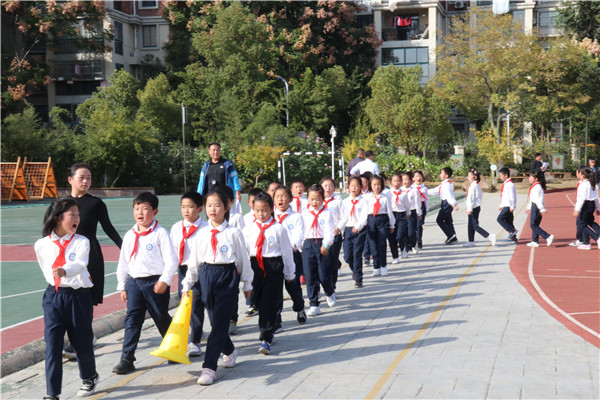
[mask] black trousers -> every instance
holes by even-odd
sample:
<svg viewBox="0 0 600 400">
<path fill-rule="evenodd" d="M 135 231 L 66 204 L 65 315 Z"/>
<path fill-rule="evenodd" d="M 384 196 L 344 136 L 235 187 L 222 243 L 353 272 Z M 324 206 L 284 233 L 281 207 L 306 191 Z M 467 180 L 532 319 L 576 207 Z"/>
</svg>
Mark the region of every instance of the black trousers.
<svg viewBox="0 0 600 400">
<path fill-rule="evenodd" d="M 284 277 L 283 273 L 284 265 L 281 257 L 275 257 L 263 258 L 264 271 L 259 267 L 256 257 L 251 257 L 251 266 L 254 273 L 254 277 L 252 282 L 253 290 L 252 294 L 253 302 L 259 313 L 258 318 L 258 322 L 260 334 L 259 340 L 272 343 L 275 330 L 278 323 L 278 318 L 281 305 L 283 301 L 283 287 Z"/>
<path fill-rule="evenodd" d="M 363 228 L 359 233 L 353 233 L 351 227 L 347 227 L 344 232 L 344 239 L 343 243 L 344 253 L 344 259 L 349 265 L 353 273 L 354 279 L 357 282 L 362 282 L 363 278 L 363 262 L 362 255 L 366 239 L 366 228 Z"/>
<path fill-rule="evenodd" d="M 436 219 L 436 222 L 449 240 L 454 234 L 455 236 L 455 231 L 453 223 L 452 212 L 453 208 L 446 200 L 442 200 L 440 210 Z"/>
<path fill-rule="evenodd" d="M 485 238 L 489 238 L 489 233 L 484 229 L 479 226 L 479 220 L 478 222 L 480 211 L 481 211 L 480 207 L 474 207 L 470 215 L 468 215 L 468 239 L 470 242 L 474 242 L 475 232 L 477 232 Z"/>
<path fill-rule="evenodd" d="M 191 333 L 190 334 L 189 342 L 197 344 L 201 342 L 202 337 L 205 307 L 202 301 L 201 290 L 199 282 L 197 280 L 194 284 L 191 289 L 193 293 L 190 326 Z M 178 285 L 178 294 L 181 299 L 182 286 L 182 282 L 187 272 L 187 265 L 180 265 L 178 273 L 179 280 Z"/>
</svg>

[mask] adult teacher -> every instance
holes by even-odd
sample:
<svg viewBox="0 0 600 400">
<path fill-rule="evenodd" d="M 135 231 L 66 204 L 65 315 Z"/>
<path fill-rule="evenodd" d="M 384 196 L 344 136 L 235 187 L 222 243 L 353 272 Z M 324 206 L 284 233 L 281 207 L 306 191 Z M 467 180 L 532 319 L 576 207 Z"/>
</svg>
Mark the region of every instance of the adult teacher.
<svg viewBox="0 0 600 400">
<path fill-rule="evenodd" d="M 374 175 L 379 175 L 380 171 L 378 165 L 374 161 L 374 155 L 372 151 L 368 150 L 365 154 L 365 160 L 355 165 L 350 171 L 351 175 L 361 175 L 366 172 L 370 172 Z"/>
<path fill-rule="evenodd" d="M 356 165 L 361 162 L 365 159 L 365 151 L 362 149 L 358 149 L 356 156 L 354 159 L 350 160 L 347 167 L 346 175 L 349 179 L 352 176 L 350 172 L 353 168 Z"/>
<path fill-rule="evenodd" d="M 204 196 L 210 192 L 214 187 L 227 185 L 234 190 L 238 202 L 241 202 L 241 189 L 238 178 L 238 175 L 232 161 L 221 156 L 222 151 L 220 143 L 215 142 L 211 142 L 208 149 L 210 160 L 203 165 L 198 183 L 197 192 Z"/>
</svg>

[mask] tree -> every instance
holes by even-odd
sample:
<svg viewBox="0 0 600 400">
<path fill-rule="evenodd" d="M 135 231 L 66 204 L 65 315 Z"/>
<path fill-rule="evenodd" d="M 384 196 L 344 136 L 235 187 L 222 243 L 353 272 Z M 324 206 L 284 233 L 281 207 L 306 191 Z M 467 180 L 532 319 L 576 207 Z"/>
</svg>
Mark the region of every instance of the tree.
<svg viewBox="0 0 600 400">
<path fill-rule="evenodd" d="M 258 187 L 259 178 L 262 176 L 269 175 L 274 171 L 277 165 L 279 154 L 285 149 L 282 147 L 272 147 L 259 143 L 242 147 L 237 154 L 236 162 L 239 167 L 243 168 L 246 174 L 252 176 L 254 179 L 254 187 Z"/>
<path fill-rule="evenodd" d="M 162 142 L 166 143 L 180 138 L 181 118 L 181 106 L 175 101 L 166 75 L 161 73 L 155 78 L 150 78 L 146 83 L 144 89 L 139 91 L 137 96 L 140 104 L 139 111 L 143 118 L 156 129 Z"/>
<path fill-rule="evenodd" d="M 426 91 L 420 85 L 419 81 L 422 76 L 422 70 L 418 67 L 404 68 L 391 65 L 378 69 L 369 84 L 372 91 L 371 98 L 367 100 L 365 111 L 371 124 L 375 130 L 395 146 L 404 149 L 407 153 L 411 154 L 419 150 L 424 150 L 443 140 L 452 130 L 448 120 L 449 107 L 431 91 Z"/>
<path fill-rule="evenodd" d="M 511 15 L 494 15 L 491 11 L 473 7 L 462 17 L 452 17 L 452 28 L 444 38 L 445 44 L 438 48 L 437 69 L 434 81 L 436 91 L 457 107 L 472 121 L 486 121 L 497 143 L 500 143 L 502 121 L 519 100 L 514 90 L 533 73 L 531 65 L 540 55 L 541 51 L 533 36 L 524 32 L 523 25 L 512 20 Z"/>
<path fill-rule="evenodd" d="M 26 157 L 31 161 L 48 157 L 48 153 L 45 148 L 46 143 L 43 136 L 42 124 L 32 105 L 25 101 L 25 106 L 22 113 L 15 113 L 7 116 L 2 122 L 2 140 L 1 153 L 2 161 L 9 162 L 17 161 L 17 157 Z"/>
<path fill-rule="evenodd" d="M 102 21 L 106 12 L 104 1 L 51 1 L 2 1 L 3 25 L 9 27 L 2 34 L 9 33 L 10 39 L 3 38 L 2 53 L 2 106 L 13 105 L 23 99 L 33 90 L 49 83 L 48 69 L 44 59 L 32 54 L 33 48 L 57 48 L 62 40 L 72 39 L 77 47 L 94 52 L 105 52 L 108 47 L 104 42 L 113 40 L 111 32 L 102 28 Z"/>
<path fill-rule="evenodd" d="M 570 33 L 574 35 L 576 40 L 581 41 L 586 38 L 597 42 L 600 38 L 600 2 L 592 1 L 563 1 L 557 10 L 558 14 L 557 22 Z"/>
</svg>

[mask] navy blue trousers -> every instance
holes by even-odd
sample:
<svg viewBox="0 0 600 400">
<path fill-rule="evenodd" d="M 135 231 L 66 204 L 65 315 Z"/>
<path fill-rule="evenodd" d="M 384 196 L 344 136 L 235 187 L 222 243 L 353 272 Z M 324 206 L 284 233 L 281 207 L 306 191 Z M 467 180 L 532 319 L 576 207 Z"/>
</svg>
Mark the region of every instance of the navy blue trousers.
<svg viewBox="0 0 600 400">
<path fill-rule="evenodd" d="M 164 337 L 168 330 L 172 319 L 168 312 L 170 293 L 169 286 L 163 294 L 156 294 L 154 291 L 154 285 L 158 281 L 159 275 L 142 278 L 135 278 L 129 277 L 125 285 L 125 290 L 127 293 L 127 314 L 125 318 L 125 332 L 121 357 L 135 362 L 135 353 L 139 340 L 144 319 L 147 310 L 158 328 L 160 334 Z"/>
<path fill-rule="evenodd" d="M 425 222 L 425 218 L 427 214 L 425 202 L 423 201 L 421 204 L 422 214 L 421 218 L 418 222 L 418 232 L 417 243 L 422 244 L 423 231 Z"/>
<path fill-rule="evenodd" d="M 516 229 L 513 224 L 514 220 L 514 216 L 513 212 L 510 212 L 510 207 L 503 207 L 499 214 L 497 218 L 497 222 L 502 226 L 502 228 L 510 234 L 516 231 Z"/>
<path fill-rule="evenodd" d="M 272 343 L 278 320 L 279 314 L 283 300 L 283 287 L 284 277 L 283 273 L 284 265 L 281 257 L 273 257 L 263 258 L 264 271 L 259 267 L 256 257 L 251 257 L 251 266 L 254 273 L 254 277 L 252 283 L 253 288 L 252 295 L 253 303 L 256 307 L 259 313 L 258 318 L 258 324 L 260 333 L 259 340 Z"/>
<path fill-rule="evenodd" d="M 408 219 L 407 230 L 407 250 L 411 250 L 412 248 L 416 247 L 417 243 L 418 228 L 419 224 L 419 220 L 418 215 L 416 210 L 410 210 L 410 218 Z"/>
<path fill-rule="evenodd" d="M 221 354 L 230 355 L 235 349 L 228 332 L 230 319 L 238 299 L 240 277 L 234 264 L 210 264 L 204 263 L 200 269 L 199 278 L 202 294 L 202 299 L 205 305 L 211 325 L 211 330 L 207 342 L 203 367 L 216 371 L 218 360 Z"/>
<path fill-rule="evenodd" d="M 546 240 L 550 235 L 539 226 L 542 220 L 542 216 L 536 204 L 532 203 L 530 214 L 530 226 L 532 230 L 532 241 L 537 243 L 539 240 L 539 235 Z"/>
<path fill-rule="evenodd" d="M 363 262 L 362 255 L 366 239 L 366 229 L 364 228 L 356 234 L 351 231 L 354 228 L 346 227 L 344 233 L 343 247 L 344 251 L 344 260 L 348 263 L 350 268 L 353 273 L 354 279 L 357 282 L 362 282 L 363 278 Z"/>
<path fill-rule="evenodd" d="M 386 241 L 390 232 L 389 218 L 387 214 L 380 214 L 376 216 L 369 214 L 367 222 L 367 234 L 370 248 L 374 262 L 374 269 L 378 269 L 387 266 Z"/>
<path fill-rule="evenodd" d="M 388 242 L 390 249 L 393 260 L 399 257 L 399 248 L 403 250 L 406 245 L 407 236 L 408 230 L 408 223 L 405 212 L 394 212 L 395 222 L 394 227 L 395 229 L 393 233 L 388 233 Z"/>
<path fill-rule="evenodd" d="M 436 218 L 436 222 L 449 240 L 455 233 L 453 222 L 452 214 L 453 208 L 446 200 L 442 200 L 440 210 Z"/>
<path fill-rule="evenodd" d="M 329 263 L 332 285 L 335 292 L 338 276 L 338 271 L 341 267 L 341 263 L 339 259 L 340 254 L 342 247 L 342 243 L 343 239 L 341 233 L 334 237 L 334 241 L 332 245 L 329 250 L 329 255 L 330 259 Z"/>
<path fill-rule="evenodd" d="M 595 202 L 590 200 L 585 201 L 579 214 L 578 215 L 578 221 L 580 216 L 581 218 L 580 226 L 581 232 L 581 241 L 585 244 L 590 244 L 590 236 L 597 242 L 598 242 L 600 238 L 600 227 L 595 221 L 594 215 L 595 209 Z"/>
<path fill-rule="evenodd" d="M 468 215 L 468 241 L 472 242 L 474 241 L 475 231 L 485 238 L 489 238 L 489 233 L 484 229 L 479 226 L 479 220 L 478 222 L 480 211 L 481 211 L 480 207 L 474 207 L 470 215 Z"/>
<path fill-rule="evenodd" d="M 200 285 L 197 280 L 192 287 L 193 296 L 192 299 L 192 304 L 190 326 L 191 333 L 190 334 L 189 342 L 197 344 L 201 342 L 203 330 L 204 314 L 205 309 L 204 304 L 202 301 Z M 182 286 L 182 282 L 187 272 L 187 265 L 180 265 L 178 275 L 179 279 L 178 284 L 178 294 L 181 299 Z"/>
<path fill-rule="evenodd" d="M 58 293 L 53 285 L 49 285 L 45 291 L 43 297 L 42 305 L 44 313 L 44 338 L 46 343 L 45 354 L 45 367 L 47 394 L 57 396 L 61 394 L 63 371 L 62 353 L 64 344 L 64 335 L 66 330 L 70 341 L 77 353 L 77 360 L 81 379 L 91 379 L 96 373 L 95 361 L 93 347 L 93 338 L 94 334 L 92 330 L 93 310 L 91 293 L 89 289 L 83 289 L 59 288 Z"/>
<path fill-rule="evenodd" d="M 322 285 L 326 295 L 329 296 L 334 293 L 329 266 L 330 257 L 320 254 L 320 248 L 322 245 L 322 239 L 308 238 L 304 240 L 302 253 L 304 274 L 307 284 L 307 295 L 310 302 L 310 306 L 319 306 L 318 291 L 319 293 L 319 284 Z"/>
</svg>

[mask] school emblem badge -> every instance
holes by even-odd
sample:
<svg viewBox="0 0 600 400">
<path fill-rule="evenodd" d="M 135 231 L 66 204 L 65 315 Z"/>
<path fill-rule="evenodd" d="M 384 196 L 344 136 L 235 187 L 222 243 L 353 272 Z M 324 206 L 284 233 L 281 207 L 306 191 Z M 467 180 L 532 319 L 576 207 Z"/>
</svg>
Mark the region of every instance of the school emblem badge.
<svg viewBox="0 0 600 400">
<path fill-rule="evenodd" d="M 147 244 L 146 247 L 147 250 L 149 251 L 153 249 L 153 245 L 151 244 Z"/>
<path fill-rule="evenodd" d="M 271 243 L 271 244 L 275 242 L 275 238 L 272 236 L 268 238 L 268 242 Z"/>
<path fill-rule="evenodd" d="M 69 253 L 69 259 L 70 261 L 74 261 L 76 259 L 76 255 L 75 253 L 71 253 L 70 255 Z"/>
<path fill-rule="evenodd" d="M 228 247 L 227 245 L 223 245 L 222 247 L 221 245 L 220 251 L 222 252 L 226 252 L 228 251 Z"/>
<path fill-rule="evenodd" d="M 320 220 L 319 223 L 320 225 L 324 225 L 325 221 L 324 220 Z"/>
<path fill-rule="evenodd" d="M 294 225 L 293 224 L 289 224 L 288 227 L 288 229 L 292 230 L 293 228 L 294 230 Z"/>
</svg>

